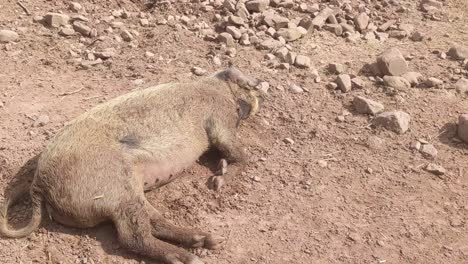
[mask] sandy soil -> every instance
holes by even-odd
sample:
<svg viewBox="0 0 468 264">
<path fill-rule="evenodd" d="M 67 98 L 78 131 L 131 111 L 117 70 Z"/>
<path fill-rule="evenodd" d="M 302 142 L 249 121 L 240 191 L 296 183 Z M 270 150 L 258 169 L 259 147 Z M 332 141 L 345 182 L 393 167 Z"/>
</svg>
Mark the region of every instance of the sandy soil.
<svg viewBox="0 0 468 264">
<path fill-rule="evenodd" d="M 208 263 L 468 263 L 468 179 L 467 146 L 455 138 L 455 125 L 459 114 L 468 112 L 468 102 L 451 88 L 456 79 L 467 75 L 458 61 L 440 58 L 434 51 L 445 52 L 455 43 L 468 44 L 467 2 L 446 0 L 440 12 L 440 21 L 425 18 L 416 1 L 396 1 L 407 10 L 398 13 L 393 5 L 376 13 L 386 19 L 393 17 L 412 25 L 427 37 L 420 42 L 390 38 L 386 42 L 359 40 L 353 44 L 325 30 L 313 32 L 290 44 L 296 52 L 309 56 L 320 74 L 321 82 L 316 83 L 310 70 L 291 67 L 290 71 L 267 67 L 264 51 L 236 44 L 236 57 L 228 57 L 217 42 L 207 41 L 181 26 L 155 25 L 156 19 L 171 15 L 200 14 L 197 19 L 210 25 L 217 10 L 206 12 L 200 11 L 200 4 L 181 1 L 170 6 L 162 5 L 148 13 L 151 26 L 141 26 L 137 15 L 141 7 L 129 1 L 78 1 L 88 12 L 85 16 L 105 39 L 92 44 L 93 38 L 59 36 L 58 30 L 33 22 L 33 16 L 53 11 L 71 14 L 68 1 L 22 1 L 33 15 L 29 16 L 13 0 L 0 1 L 0 29 L 14 30 L 20 34 L 18 41 L 0 45 L 0 190 L 4 188 L 15 171 L 46 144 L 56 131 L 68 121 L 101 102 L 133 90 L 168 81 L 199 78 L 191 73 L 191 68 L 196 65 L 210 72 L 227 67 L 229 60 L 243 70 L 270 83 L 269 97 L 259 114 L 244 124 L 240 132 L 252 160 L 246 171 L 218 193 L 206 188 L 206 181 L 212 173 L 207 167 L 197 164 L 180 179 L 147 195 L 149 200 L 176 224 L 196 227 L 227 237 L 227 243 L 221 251 L 191 250 Z M 46 219 L 41 229 L 26 238 L 16 240 L 0 239 L 0 258 L 2 263 L 157 263 L 152 260 L 130 253 L 119 246 L 113 226 L 104 225 L 88 230 L 72 229 Z M 445 81 L 443 89 L 412 88 L 395 93 L 367 79 L 361 71 L 365 64 L 374 62 L 377 56 L 390 47 L 397 47 L 407 57 L 410 69 Z M 383 103 L 388 110 L 398 109 L 408 112 L 412 119 L 409 131 L 401 135 L 379 128 L 370 128 L 370 117 L 355 113 L 351 102 L 355 95 L 363 95 Z M 326 70 L 329 63 L 347 64 L 347 74 L 362 75 L 366 86 L 343 94 L 327 89 L 326 84 L 337 77 Z M 116 19 L 140 34 L 131 42 L 117 41 L 112 37 L 118 33 L 103 33 L 108 24 L 103 19 L 122 7 L 133 14 L 129 19 Z M 83 70 L 77 58 L 88 59 L 87 51 L 115 48 L 115 57 Z M 435 160 L 428 160 L 411 147 L 421 138 L 434 145 L 439 152 Z M 423 170 L 427 163 L 437 163 L 447 170 L 445 175 L 437 176 Z M 28 217 L 28 205 L 26 201 L 14 211 L 12 218 L 19 221 Z M 307 92 L 296 94 L 286 89 L 291 84 L 301 85 Z M 50 120 L 43 126 L 34 126 L 35 118 L 45 114 Z M 292 18 L 306 16 L 292 9 L 283 13 Z M 215 65 L 210 57 L 218 54 L 222 65 Z M 285 143 L 284 138 L 292 138 L 294 144 Z M 352 1 L 360 3 L 393 1 Z M 345 113 L 344 122 L 336 119 Z M 149 50 L 154 56 L 145 55 Z"/>
</svg>

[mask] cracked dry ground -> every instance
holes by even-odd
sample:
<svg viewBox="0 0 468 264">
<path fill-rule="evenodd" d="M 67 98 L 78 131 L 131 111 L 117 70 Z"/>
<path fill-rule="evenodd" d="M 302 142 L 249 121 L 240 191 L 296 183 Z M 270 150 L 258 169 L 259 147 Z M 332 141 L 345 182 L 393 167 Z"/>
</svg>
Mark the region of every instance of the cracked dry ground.
<svg viewBox="0 0 468 264">
<path fill-rule="evenodd" d="M 208 189 L 205 184 L 212 171 L 204 166 L 194 165 L 181 179 L 147 195 L 150 202 L 163 212 L 168 219 L 179 225 L 196 227 L 227 237 L 227 242 L 222 250 L 191 250 L 209 263 L 468 263 L 468 186 L 467 145 L 455 139 L 455 126 L 459 114 L 468 112 L 468 102 L 451 88 L 454 75 L 466 78 L 466 71 L 456 71 L 461 65 L 456 61 L 441 58 L 433 51 L 447 51 L 453 43 L 468 44 L 467 4 L 463 1 L 444 1 L 441 19 L 424 19 L 415 1 L 377 1 L 382 2 L 397 2 L 408 9 L 398 15 L 402 22 L 411 24 L 430 39 L 418 42 L 392 38 L 385 41 L 348 41 L 325 30 L 313 32 L 290 44 L 296 52 L 308 56 L 319 72 L 321 81 L 317 83 L 310 70 L 292 67 L 288 70 L 269 67 L 263 51 L 237 44 L 234 57 L 226 56 L 218 43 L 204 40 L 182 26 L 159 25 L 144 27 L 130 19 L 122 20 L 140 33 L 135 44 L 107 39 L 86 47 L 92 40 L 85 39 L 80 47 L 80 37 L 61 37 L 57 32 L 32 21 L 14 1 L 0 1 L 0 29 L 15 29 L 21 33 L 17 42 L 0 45 L 0 190 L 4 188 L 12 174 L 25 161 L 40 150 L 65 123 L 98 103 L 130 91 L 169 81 L 200 78 L 190 72 L 195 65 L 211 72 L 225 68 L 230 60 L 242 70 L 270 83 L 269 97 L 259 114 L 244 124 L 239 135 L 245 143 L 252 160 L 245 172 L 218 193 Z M 0 260 L 6 263 L 157 263 L 152 260 L 130 253 L 119 246 L 114 229 L 109 225 L 83 230 L 64 227 L 46 219 L 41 229 L 27 238 L 18 240 L 0 239 Z M 395 46 L 407 57 L 410 69 L 446 81 L 445 89 L 410 88 L 396 94 L 362 76 L 366 87 L 342 93 L 329 90 L 325 85 L 337 77 L 326 70 L 329 63 L 341 63 L 347 66 L 346 73 L 360 75 L 365 64 L 374 62 L 378 54 Z M 351 102 L 357 94 L 382 102 L 388 110 L 403 110 L 411 115 L 410 130 L 401 135 L 369 126 L 370 117 L 354 113 Z M 84 1 L 77 1 L 88 10 L 89 17 L 102 18 L 123 7 L 132 12 L 139 12 L 138 6 L 130 1 Z M 112 61 L 86 68 L 78 67 L 71 52 L 95 49 L 113 48 L 117 51 Z M 69 1 L 23 1 L 33 15 L 43 15 L 49 11 L 69 13 Z M 199 8 L 199 3 L 180 1 L 150 13 L 149 17 L 176 15 Z M 435 160 L 428 160 L 412 148 L 420 138 L 436 146 L 438 154 Z M 20 222 L 28 218 L 28 200 L 14 210 L 12 219 Z M 423 169 L 430 161 L 446 168 L 445 175 L 438 177 Z M 33 126 L 35 118 L 44 114 L 51 119 L 42 126 Z M 299 85 L 305 92 L 295 94 L 286 88 L 293 84 Z M 197 18 L 211 24 L 208 12 Z M 213 63 L 212 54 L 219 55 L 221 66 Z M 376 1 L 352 1 L 364 4 Z M 297 14 L 286 10 L 284 14 Z"/>
</svg>

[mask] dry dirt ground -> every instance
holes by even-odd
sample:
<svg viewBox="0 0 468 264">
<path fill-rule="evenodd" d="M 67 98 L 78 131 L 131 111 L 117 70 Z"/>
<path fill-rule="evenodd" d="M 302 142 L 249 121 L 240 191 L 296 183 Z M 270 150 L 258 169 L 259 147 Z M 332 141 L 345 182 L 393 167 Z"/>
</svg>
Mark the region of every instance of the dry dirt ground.
<svg viewBox="0 0 468 264">
<path fill-rule="evenodd" d="M 450 88 L 458 77 L 467 77 L 459 62 L 440 58 L 434 51 L 447 51 L 453 43 L 468 44 L 467 4 L 465 0 L 445 0 L 439 19 L 424 19 L 416 1 L 389 1 L 407 7 L 406 11 L 394 14 L 403 22 L 412 24 L 429 39 L 419 42 L 391 38 L 384 42 L 359 40 L 353 44 L 327 31 L 316 31 L 290 44 L 297 52 L 309 56 L 320 74 L 321 82 L 316 83 L 308 70 L 291 67 L 290 71 L 268 67 L 264 58 L 265 53 L 250 46 L 236 45 L 237 54 L 233 57 L 226 56 L 218 43 L 204 40 L 185 28 L 166 25 L 140 26 L 136 17 L 117 19 L 140 33 L 133 42 L 117 42 L 112 37 L 115 33 L 101 33 L 111 37 L 92 44 L 90 38 L 58 36 L 58 31 L 33 22 L 33 16 L 59 11 L 71 14 L 68 1 L 22 1 L 32 15 L 28 17 L 14 0 L 1 0 L 0 5 L 0 29 L 16 30 L 20 36 L 16 42 L 0 45 L 0 190 L 4 188 L 16 169 L 35 153 L 39 152 L 57 130 L 70 120 L 98 103 L 130 91 L 169 81 L 200 78 L 191 73 L 191 67 L 198 66 L 210 72 L 226 68 L 230 60 L 242 70 L 270 83 L 269 97 L 259 114 L 245 123 L 240 132 L 252 160 L 245 172 L 218 193 L 208 189 L 205 182 L 212 173 L 206 166 L 195 165 L 183 178 L 147 195 L 149 200 L 176 224 L 200 228 L 227 237 L 227 242 L 220 251 L 191 250 L 208 263 L 468 263 L 468 146 L 455 138 L 455 125 L 459 114 L 468 112 L 468 102 Z M 0 263 L 157 263 L 152 260 L 130 253 L 119 246 L 113 226 L 104 225 L 88 230 L 67 228 L 46 219 L 41 229 L 23 240 L 0 239 Z M 358 75 L 364 65 L 375 61 L 377 55 L 390 47 L 397 47 L 407 57 L 411 70 L 445 81 L 444 89 L 411 88 L 396 94 L 366 79 L 364 88 L 341 93 L 327 89 L 325 85 L 336 77 L 326 71 L 328 63 L 342 63 L 348 66 L 347 73 Z M 350 103 L 355 95 L 363 95 L 383 103 L 388 110 L 398 109 L 408 112 L 412 119 L 409 131 L 402 135 L 369 126 L 370 117 L 354 113 Z M 87 11 L 93 23 L 121 8 L 139 14 L 139 6 L 127 0 L 115 1 L 77 0 Z M 172 5 L 160 4 L 148 17 L 198 13 L 197 19 L 211 24 L 212 13 L 198 11 L 199 3 L 176 2 Z M 97 50 L 110 47 L 116 48 L 115 57 L 101 64 L 83 70 L 75 58 L 86 58 L 86 50 Z M 411 147 L 419 139 L 426 139 L 438 149 L 436 160 L 428 160 Z M 423 170 L 430 161 L 447 169 L 446 174 L 439 177 Z M 27 219 L 28 205 L 27 200 L 12 214 L 15 220 Z M 298 94 L 276 88 L 295 83 L 307 91 Z M 33 126 L 35 118 L 44 114 L 51 119 L 43 126 Z M 209 54 L 219 54 L 222 65 L 214 65 Z M 341 121 L 335 119 L 344 112 L 351 112 Z M 291 138 L 295 143 L 285 143 L 284 138 Z M 145 56 L 146 51 L 154 53 L 154 57 Z M 97 25 L 100 33 L 105 27 Z"/>
</svg>

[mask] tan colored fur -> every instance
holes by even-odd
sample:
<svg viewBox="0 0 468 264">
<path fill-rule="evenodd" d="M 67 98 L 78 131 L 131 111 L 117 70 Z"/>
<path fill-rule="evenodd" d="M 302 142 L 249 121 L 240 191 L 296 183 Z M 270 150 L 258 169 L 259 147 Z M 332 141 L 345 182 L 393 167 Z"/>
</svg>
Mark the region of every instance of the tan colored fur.
<svg viewBox="0 0 468 264">
<path fill-rule="evenodd" d="M 202 263 L 198 258 L 184 250 L 159 239 L 193 247 L 216 248 L 222 240 L 204 232 L 174 226 L 168 222 L 149 204 L 144 195 L 144 191 L 156 188 L 173 180 L 181 170 L 191 165 L 210 147 L 216 147 L 233 167 L 229 174 L 234 176 L 246 161 L 246 156 L 235 134 L 240 116 L 245 116 L 245 109 L 240 109 L 240 100 L 250 105 L 249 115 L 258 110 L 258 93 L 251 88 L 258 83 L 233 67 L 194 82 L 164 84 L 123 95 L 98 106 L 83 114 L 62 129 L 40 154 L 34 173 L 34 180 L 30 189 L 33 208 L 33 221 L 23 230 L 11 230 L 7 224 L 7 209 L 11 202 L 6 202 L 0 215 L 0 234 L 10 237 L 19 237 L 27 235 L 39 226 L 45 205 L 53 219 L 65 225 L 77 227 L 92 227 L 104 221 L 113 221 L 117 229 L 121 243 L 131 250 L 168 263 Z M 220 187 L 228 175 L 213 177 L 214 186 Z M 15 201 L 18 195 L 12 195 L 6 201 Z M 27 189 L 21 187 L 17 193 L 24 193 Z"/>
</svg>

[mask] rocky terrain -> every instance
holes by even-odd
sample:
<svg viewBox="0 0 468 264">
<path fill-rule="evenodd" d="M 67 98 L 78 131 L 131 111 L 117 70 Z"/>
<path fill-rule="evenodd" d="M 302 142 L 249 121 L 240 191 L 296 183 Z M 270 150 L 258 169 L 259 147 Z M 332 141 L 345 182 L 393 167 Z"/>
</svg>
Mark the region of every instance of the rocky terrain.
<svg viewBox="0 0 468 264">
<path fill-rule="evenodd" d="M 188 0 L 50 1 L 0 1 L 0 186 L 1 191 L 19 167 L 42 148 L 65 123 L 93 106 L 127 92 L 165 82 L 195 79 L 234 64 L 243 71 L 263 80 L 259 88 L 268 94 L 261 112 L 243 124 L 239 135 L 251 157 L 248 168 L 220 192 L 214 192 L 206 186 L 215 157 L 209 154 L 185 174 L 183 178 L 147 195 L 150 201 L 174 223 L 208 230 L 228 238 L 224 248 L 215 251 L 191 250 L 208 263 L 468 263 L 468 102 L 468 3 L 464 0 L 246 0 Z M 111 224 L 84 230 L 65 227 L 46 219 L 39 231 L 24 239 L 0 239 L 0 259 L 5 263 L 157 263 L 129 252 L 119 246 Z M 14 208 L 11 220 L 18 225 L 28 217 L 28 199 Z"/>
</svg>

